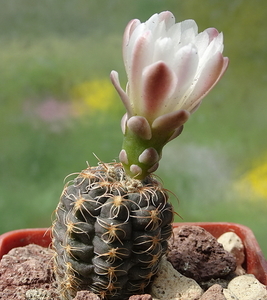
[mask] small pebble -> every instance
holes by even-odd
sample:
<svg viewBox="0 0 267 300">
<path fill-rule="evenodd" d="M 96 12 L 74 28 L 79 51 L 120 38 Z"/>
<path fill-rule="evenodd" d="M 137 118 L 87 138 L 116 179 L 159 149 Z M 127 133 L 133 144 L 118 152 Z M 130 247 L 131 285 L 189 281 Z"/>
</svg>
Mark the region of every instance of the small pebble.
<svg viewBox="0 0 267 300">
<path fill-rule="evenodd" d="M 199 285 L 192 279 L 188 278 L 184 276 L 174 269 L 170 262 L 164 256 L 160 263 L 159 270 L 153 283 L 151 290 L 151 294 L 154 300 L 156 299 L 165 300 L 192 300 L 199 299 L 203 293 L 203 291 Z"/>
<path fill-rule="evenodd" d="M 228 285 L 228 290 L 231 292 L 235 295 L 237 299 L 242 300 L 267 300 L 267 293 L 266 286 L 262 284 L 256 279 L 254 275 L 242 275 L 235 277 L 233 280 L 232 279 Z"/>
<path fill-rule="evenodd" d="M 142 294 L 140 295 L 133 295 L 129 297 L 129 300 L 152 300 L 152 296 L 149 294 Z"/>
<path fill-rule="evenodd" d="M 48 294 L 47 290 L 41 289 L 29 289 L 31 290 L 27 290 L 25 296 L 26 300 L 48 300 L 48 299 L 50 300 L 50 298 Z"/>
<path fill-rule="evenodd" d="M 225 295 L 226 300 L 239 300 L 230 290 L 226 289 L 224 289 L 223 291 L 224 297 Z"/>
<path fill-rule="evenodd" d="M 226 299 L 223 293 L 223 289 L 221 285 L 217 284 L 215 284 L 209 288 L 201 297 L 199 300 L 226 300 Z"/>
<path fill-rule="evenodd" d="M 233 232 L 226 232 L 218 238 L 218 242 L 223 245 L 223 248 L 227 251 L 231 253 L 236 259 L 236 263 L 237 267 L 235 273 L 238 275 L 242 275 L 246 274 L 245 270 L 243 269 L 242 264 L 243 264 L 245 259 L 244 246 L 239 236 Z"/>
<path fill-rule="evenodd" d="M 84 290 L 82 291 L 77 292 L 77 293 L 74 299 L 72 300 L 100 300 L 100 298 L 95 294 L 89 291 Z"/>
</svg>

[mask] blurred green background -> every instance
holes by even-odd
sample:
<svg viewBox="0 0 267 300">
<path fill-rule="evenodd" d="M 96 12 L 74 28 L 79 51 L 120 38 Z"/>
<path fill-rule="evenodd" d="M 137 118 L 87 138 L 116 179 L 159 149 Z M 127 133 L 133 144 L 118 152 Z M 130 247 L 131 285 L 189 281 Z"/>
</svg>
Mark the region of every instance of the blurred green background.
<svg viewBox="0 0 267 300">
<path fill-rule="evenodd" d="M 224 54 L 230 58 L 229 69 L 216 87 L 205 99 L 201 107 L 186 124 L 183 134 L 166 146 L 157 175 L 161 178 L 166 188 L 173 192 L 172 201 L 181 217 L 176 216 L 176 221 L 226 221 L 240 223 L 251 227 L 267 257 L 266 227 L 267 223 L 267 55 L 267 0 L 246 1 L 238 0 L 134 0 L 101 0 L 97 1 L 79 0 L 22 0 L 0 0 L 0 147 L 0 233 L 15 229 L 31 227 L 50 227 L 52 215 L 61 193 L 66 175 L 86 168 L 87 162 L 92 165 L 98 164 L 93 152 L 103 161 L 108 162 L 118 158 L 122 139 L 120 119 L 125 110 L 109 81 L 109 73 L 113 69 L 118 71 L 124 85 L 126 81 L 121 52 L 122 33 L 129 19 L 137 18 L 144 21 L 158 11 L 171 10 L 179 21 L 190 18 L 196 19 L 200 32 L 210 26 L 224 32 L 225 44 Z"/>
</svg>

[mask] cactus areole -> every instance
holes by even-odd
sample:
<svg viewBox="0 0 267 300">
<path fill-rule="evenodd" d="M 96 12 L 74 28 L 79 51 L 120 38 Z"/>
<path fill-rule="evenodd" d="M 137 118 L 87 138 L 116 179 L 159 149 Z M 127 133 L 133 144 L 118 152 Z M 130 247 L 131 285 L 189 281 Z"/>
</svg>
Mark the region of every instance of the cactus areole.
<svg viewBox="0 0 267 300">
<path fill-rule="evenodd" d="M 55 251 L 54 267 L 62 299 L 73 299 L 79 290 L 89 290 L 104 299 L 126 299 L 131 295 L 144 293 L 153 281 L 153 277 L 157 273 L 160 260 L 167 250 L 167 241 L 172 234 L 173 208 L 169 201 L 168 193 L 154 177 L 153 172 L 158 168 L 163 146 L 176 137 L 182 132 L 183 125 L 199 106 L 203 97 L 209 92 L 222 76 L 228 66 L 228 58 L 223 57 L 223 35 L 212 27 L 200 33 L 195 22 L 190 19 L 177 24 L 171 12 L 167 11 L 153 16 L 143 24 L 138 20 L 131 20 L 125 30 L 123 41 L 123 57 L 128 79 L 126 91 L 121 88 L 117 72 L 112 71 L 110 77 L 126 109 L 126 113 L 122 119 L 121 126 L 124 137 L 122 149 L 119 156 L 120 163 L 100 163 L 96 166 L 81 171 L 75 179 L 67 183 L 63 190 L 56 212 L 56 218 L 53 224 L 53 247 Z"/>
</svg>

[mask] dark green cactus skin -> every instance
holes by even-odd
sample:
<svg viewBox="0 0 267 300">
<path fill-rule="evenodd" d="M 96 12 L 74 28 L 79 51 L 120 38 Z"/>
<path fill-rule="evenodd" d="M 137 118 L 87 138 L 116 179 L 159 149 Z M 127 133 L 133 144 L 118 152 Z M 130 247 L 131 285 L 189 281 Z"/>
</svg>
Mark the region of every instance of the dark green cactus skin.
<svg viewBox="0 0 267 300">
<path fill-rule="evenodd" d="M 56 219 L 53 224 L 53 247 L 55 251 L 54 264 L 60 291 L 63 299 L 72 299 L 79 290 L 89 290 L 106 299 L 127 299 L 130 295 L 143 293 L 150 283 L 157 272 L 160 259 L 167 251 L 167 239 L 172 235 L 173 207 L 168 201 L 168 194 L 156 180 L 151 175 L 142 181 L 126 178 L 122 165 L 118 163 L 108 164 L 101 163 L 96 167 L 89 167 L 83 171 L 71 182 L 64 189 L 59 204 L 56 210 Z"/>
</svg>

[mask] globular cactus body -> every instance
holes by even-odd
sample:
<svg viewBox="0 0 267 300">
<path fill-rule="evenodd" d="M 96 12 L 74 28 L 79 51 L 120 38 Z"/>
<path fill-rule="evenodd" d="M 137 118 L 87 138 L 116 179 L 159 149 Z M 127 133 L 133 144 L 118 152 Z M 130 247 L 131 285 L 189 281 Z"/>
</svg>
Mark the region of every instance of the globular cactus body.
<svg viewBox="0 0 267 300">
<path fill-rule="evenodd" d="M 63 299 L 72 299 L 78 290 L 89 290 L 106 299 L 124 299 L 134 294 L 143 293 L 157 272 L 160 259 L 167 251 L 167 240 L 172 233 L 173 210 L 172 206 L 168 201 L 168 195 L 157 180 L 150 176 L 141 181 L 127 177 L 121 164 L 117 163 L 107 164 L 100 163 L 97 167 L 89 167 L 83 171 L 70 183 L 64 188 L 59 205 L 56 210 L 56 219 L 53 225 L 53 246 L 55 250 L 55 271 Z"/>
</svg>

